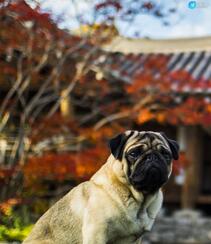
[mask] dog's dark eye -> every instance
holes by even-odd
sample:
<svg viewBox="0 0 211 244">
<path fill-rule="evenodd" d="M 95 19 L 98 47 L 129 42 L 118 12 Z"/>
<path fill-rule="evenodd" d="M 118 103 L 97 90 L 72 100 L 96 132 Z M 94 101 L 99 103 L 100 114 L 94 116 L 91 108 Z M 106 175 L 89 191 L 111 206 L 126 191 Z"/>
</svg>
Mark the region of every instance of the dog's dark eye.
<svg viewBox="0 0 211 244">
<path fill-rule="evenodd" d="M 171 156 L 168 154 L 164 154 L 165 159 L 169 162 L 171 161 Z"/>
<path fill-rule="evenodd" d="M 132 150 L 128 152 L 128 157 L 132 158 L 133 159 L 137 159 L 135 158 L 139 157 L 142 152 L 142 150 L 139 146 L 138 148 L 132 149 Z"/>
<path fill-rule="evenodd" d="M 163 155 L 167 162 L 170 162 L 172 160 L 172 156 L 170 154 L 167 150 L 162 148 L 161 151 L 162 156 Z"/>
</svg>

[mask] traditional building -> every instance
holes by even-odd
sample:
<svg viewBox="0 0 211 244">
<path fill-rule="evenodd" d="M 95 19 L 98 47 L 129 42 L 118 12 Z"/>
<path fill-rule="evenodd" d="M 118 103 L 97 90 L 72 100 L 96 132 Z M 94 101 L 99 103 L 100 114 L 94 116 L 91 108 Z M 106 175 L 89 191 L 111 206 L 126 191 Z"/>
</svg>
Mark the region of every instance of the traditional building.
<svg viewBox="0 0 211 244">
<path fill-rule="evenodd" d="M 132 85 L 136 76 L 141 76 L 144 68 L 144 64 L 149 60 L 153 58 L 159 59 L 165 57 L 167 68 L 166 76 L 170 77 L 171 81 L 171 90 L 178 96 L 188 96 L 190 95 L 196 99 L 204 97 L 204 101 L 210 103 L 211 99 L 211 37 L 191 39 L 159 40 L 149 40 L 145 39 L 133 40 L 117 37 L 109 44 L 103 48 L 112 55 L 109 56 L 101 55 L 95 63 L 96 65 L 94 69 L 97 71 L 97 76 L 103 76 L 111 80 L 122 81 Z M 159 123 L 146 123 L 141 127 L 153 130 L 160 129 L 166 131 L 173 136 L 179 141 L 182 152 L 185 152 L 189 164 L 185 169 L 181 169 L 179 173 L 166 188 L 167 193 L 166 202 L 171 203 L 181 203 L 182 207 L 192 207 L 198 204 L 202 204 L 206 205 L 211 203 L 211 155 L 210 151 L 211 145 L 211 113 L 204 118 L 207 122 L 199 124 L 196 122 L 190 125 L 179 123 L 176 125 L 159 125 Z M 185 73 L 192 79 L 184 79 L 183 85 L 178 85 L 178 76 L 171 75 L 178 71 L 178 75 Z M 155 69 L 154 76 L 156 77 L 160 71 Z M 152 63 L 151 70 L 154 68 Z"/>
</svg>

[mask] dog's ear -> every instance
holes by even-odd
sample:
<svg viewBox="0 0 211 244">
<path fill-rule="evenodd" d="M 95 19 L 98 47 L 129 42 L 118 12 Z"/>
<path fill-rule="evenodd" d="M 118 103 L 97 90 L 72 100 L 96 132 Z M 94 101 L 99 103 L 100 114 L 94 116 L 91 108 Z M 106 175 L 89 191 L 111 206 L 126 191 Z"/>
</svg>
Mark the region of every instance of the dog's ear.
<svg viewBox="0 0 211 244">
<path fill-rule="evenodd" d="M 121 160 L 122 160 L 123 152 L 125 143 L 127 142 L 128 136 L 127 136 L 123 133 L 120 134 L 111 139 L 109 142 L 110 149 L 112 154 L 116 159 Z"/>
<path fill-rule="evenodd" d="M 173 159 L 178 160 L 179 156 L 179 147 L 178 143 L 174 140 L 169 139 L 163 132 L 159 133 L 164 137 L 166 141 L 167 141 L 172 153 Z"/>
</svg>

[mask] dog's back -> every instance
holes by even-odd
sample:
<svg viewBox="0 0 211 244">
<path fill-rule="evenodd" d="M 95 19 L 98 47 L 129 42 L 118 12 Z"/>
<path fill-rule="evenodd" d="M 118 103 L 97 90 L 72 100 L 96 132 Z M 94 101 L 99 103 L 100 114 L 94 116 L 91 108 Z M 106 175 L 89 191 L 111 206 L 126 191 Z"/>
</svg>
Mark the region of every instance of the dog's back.
<svg viewBox="0 0 211 244">
<path fill-rule="evenodd" d="M 25 240 L 22 244 L 49 244 L 56 243 L 61 244 L 69 243 L 76 244 L 82 243 L 82 233 L 79 232 L 82 230 L 82 224 L 83 212 L 85 208 L 87 202 L 89 190 L 88 190 L 90 182 L 84 182 L 73 189 L 53 206 L 38 220 L 29 236 Z"/>
</svg>

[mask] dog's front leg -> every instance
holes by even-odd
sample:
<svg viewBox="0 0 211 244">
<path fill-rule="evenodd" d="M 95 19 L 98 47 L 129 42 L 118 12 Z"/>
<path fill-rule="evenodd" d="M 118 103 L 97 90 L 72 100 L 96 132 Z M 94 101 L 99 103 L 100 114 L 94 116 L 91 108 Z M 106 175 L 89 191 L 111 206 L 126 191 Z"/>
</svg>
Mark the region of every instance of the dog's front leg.
<svg viewBox="0 0 211 244">
<path fill-rule="evenodd" d="M 83 230 L 83 244 L 106 244 L 107 242 L 106 238 L 106 234 L 105 231 L 100 228 L 97 228 L 93 226 L 89 226 L 84 229 L 86 230 Z"/>
<path fill-rule="evenodd" d="M 82 232 L 83 244 L 105 244 L 108 242 L 107 237 L 106 228 L 106 224 L 105 222 L 93 217 L 88 214 L 85 215 L 83 223 Z"/>
<path fill-rule="evenodd" d="M 163 198 L 163 194 L 161 190 L 159 190 L 155 198 L 150 204 L 146 210 L 148 217 L 148 223 L 146 227 L 145 228 L 146 231 L 150 231 L 154 223 L 156 217 L 162 206 Z"/>
</svg>

